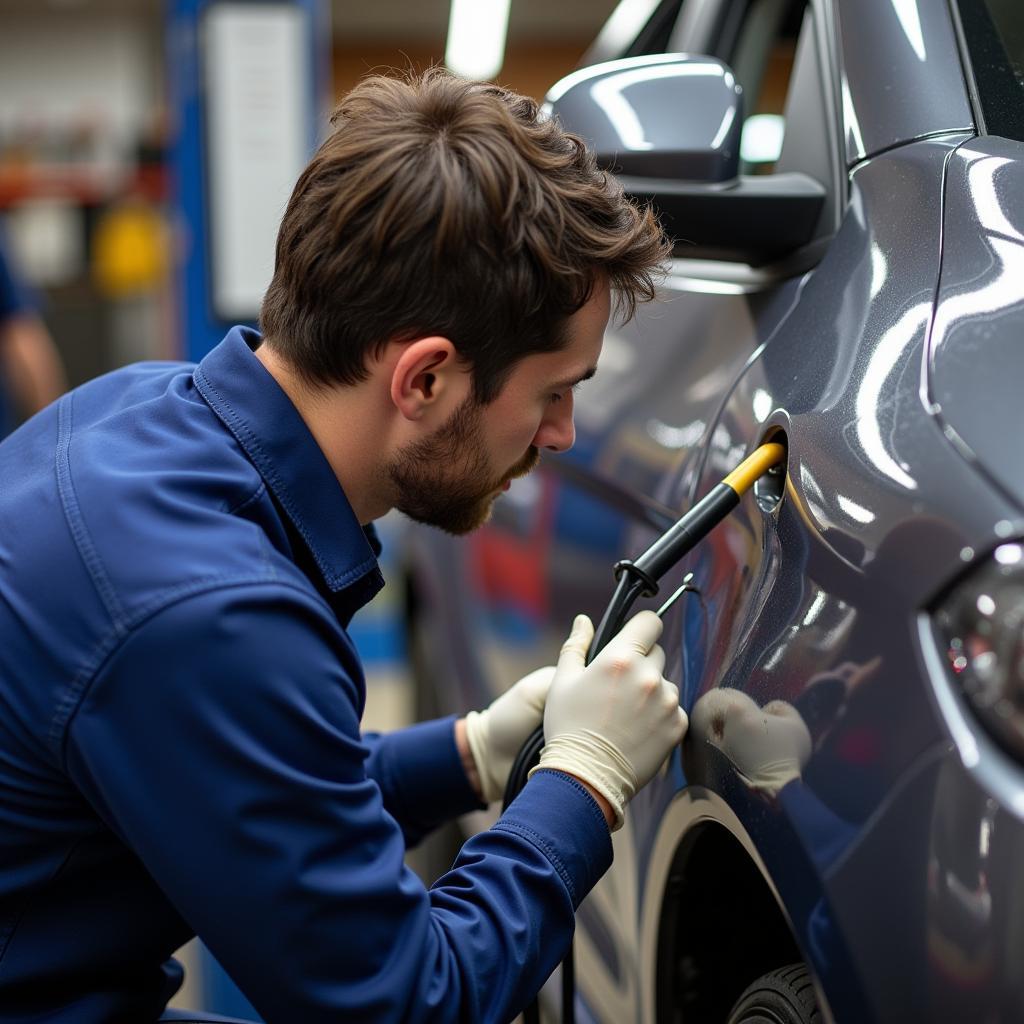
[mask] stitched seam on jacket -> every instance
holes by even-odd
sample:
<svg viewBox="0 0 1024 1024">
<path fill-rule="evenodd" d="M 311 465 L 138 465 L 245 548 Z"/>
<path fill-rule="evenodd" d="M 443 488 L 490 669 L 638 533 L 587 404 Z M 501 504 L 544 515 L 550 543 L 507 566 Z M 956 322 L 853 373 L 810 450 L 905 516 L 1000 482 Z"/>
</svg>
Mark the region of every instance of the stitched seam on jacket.
<svg viewBox="0 0 1024 1024">
<path fill-rule="evenodd" d="M 576 907 L 577 903 L 575 888 L 570 874 L 556 851 L 548 842 L 545 837 L 519 822 L 499 821 L 492 828 L 498 831 L 505 831 L 519 835 L 527 840 L 546 856 L 555 868 L 570 894 L 572 904 Z"/>
<path fill-rule="evenodd" d="M 230 506 L 225 509 L 225 514 L 235 516 L 252 504 L 256 503 L 263 495 L 266 491 L 266 483 L 261 479 L 257 488 L 253 493 L 241 500 L 235 506 Z"/>
<path fill-rule="evenodd" d="M 58 441 L 55 453 L 55 470 L 62 511 L 73 541 L 113 627 L 113 635 L 108 635 L 101 644 L 101 648 L 114 642 L 126 632 L 122 619 L 123 613 L 112 584 L 107 575 L 91 537 L 83 521 L 70 470 L 70 447 L 73 419 L 72 401 L 74 396 L 73 391 L 61 399 L 58 408 Z M 79 672 L 57 702 L 48 737 L 51 748 L 59 747 L 61 724 L 70 715 L 77 700 L 76 692 L 82 685 L 83 673 Z"/>
<path fill-rule="evenodd" d="M 81 515 L 81 511 L 71 475 L 70 450 L 73 414 L 72 409 L 73 393 L 69 393 L 61 400 L 58 411 L 59 415 L 58 443 L 56 453 L 56 468 L 58 488 L 63 512 L 74 542 L 116 630 L 124 630 L 123 613 L 114 588 L 107 574 L 95 545 Z"/>
</svg>

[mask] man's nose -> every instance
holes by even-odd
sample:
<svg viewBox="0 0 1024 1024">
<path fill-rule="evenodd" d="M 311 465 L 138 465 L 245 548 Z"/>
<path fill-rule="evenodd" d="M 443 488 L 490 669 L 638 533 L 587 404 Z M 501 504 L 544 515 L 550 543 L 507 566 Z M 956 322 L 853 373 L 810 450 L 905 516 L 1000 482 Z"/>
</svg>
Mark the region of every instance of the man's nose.
<svg viewBox="0 0 1024 1024">
<path fill-rule="evenodd" d="M 551 408 L 542 422 L 532 443 L 537 447 L 557 452 L 567 451 L 573 446 L 575 439 L 575 432 L 573 416 L 573 403 L 571 394 Z"/>
</svg>

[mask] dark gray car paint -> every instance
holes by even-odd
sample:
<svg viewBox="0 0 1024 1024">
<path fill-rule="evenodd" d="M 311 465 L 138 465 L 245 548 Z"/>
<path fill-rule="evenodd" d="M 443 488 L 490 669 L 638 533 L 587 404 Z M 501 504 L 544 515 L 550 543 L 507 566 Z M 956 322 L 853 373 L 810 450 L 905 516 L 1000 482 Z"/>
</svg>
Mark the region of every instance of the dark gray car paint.
<svg viewBox="0 0 1024 1024">
<path fill-rule="evenodd" d="M 944 0 L 835 0 L 844 62 L 841 69 L 847 159 L 849 164 L 899 144 L 935 133 L 974 129 L 974 120 L 964 85 L 956 39 Z"/>
<path fill-rule="evenodd" d="M 1024 313 L 1024 210 L 1019 199 L 1024 193 L 1024 143 L 989 137 L 973 140 L 960 147 L 950 164 L 943 267 L 935 329 L 932 333 L 929 393 L 944 423 L 975 457 L 982 468 L 1024 509 L 1024 448 L 1020 436 L 1020 407 L 1024 385 L 1024 341 L 1020 327 Z"/>
<path fill-rule="evenodd" d="M 825 729 L 805 776 L 808 792 L 843 823 L 845 849 L 820 867 L 820 879 L 796 878 L 771 856 L 782 844 L 767 843 L 760 848 L 788 905 L 818 905 L 806 890 L 817 887 L 850 951 L 858 988 L 875 996 L 875 1020 L 911 1018 L 937 983 L 923 940 L 928 934 L 922 886 L 927 877 L 931 830 L 930 801 L 921 807 L 917 775 L 949 741 L 929 694 L 933 684 L 916 655 L 916 613 L 963 570 L 965 550 L 983 551 L 997 542 L 996 525 L 1012 511 L 947 441 L 922 399 L 921 381 L 939 261 L 942 167 L 961 138 L 913 144 L 867 163 L 855 174 L 848 219 L 788 323 L 739 383 L 709 444 L 709 460 L 700 491 L 710 487 L 741 441 L 752 446 L 771 425 L 785 426 L 790 441 L 788 494 L 776 517 L 759 520 L 756 507 L 729 519 L 710 548 L 696 553 L 691 565 L 699 583 L 711 562 L 724 580 L 744 579 L 740 588 L 705 586 L 712 660 L 702 671 L 688 663 L 688 679 L 743 688 L 761 704 L 775 698 L 798 702 L 814 678 L 843 666 L 877 664 Z M 821 939 L 821 917 L 797 925 L 799 939 L 810 952 Z M 739 559 L 728 572 L 729 551 L 762 551 L 745 576 Z M 763 833 L 765 809 L 754 804 L 745 823 L 753 834 Z M 779 412 L 757 422 L 758 393 L 768 393 Z M 849 990 L 851 980 L 824 972 L 825 992 Z M 791 819 L 813 858 L 817 838 Z M 820 828 L 825 817 L 812 816 L 808 827 Z"/>
<path fill-rule="evenodd" d="M 928 1019 L 967 1021 L 1020 1021 L 1024 998 L 1024 933 L 1019 925 L 1024 916 L 1024 882 L 1020 866 L 1024 861 L 1024 832 L 1017 812 L 996 800 L 975 774 L 966 772 L 958 751 L 948 751 L 934 769 L 927 796 L 932 809 L 926 882 L 924 926 L 933 967 L 925 1005 Z M 1002 755 L 994 749 L 983 753 L 989 764 L 996 764 Z M 1019 775 L 1019 766 L 1008 762 L 1001 767 L 1011 777 Z"/>
</svg>

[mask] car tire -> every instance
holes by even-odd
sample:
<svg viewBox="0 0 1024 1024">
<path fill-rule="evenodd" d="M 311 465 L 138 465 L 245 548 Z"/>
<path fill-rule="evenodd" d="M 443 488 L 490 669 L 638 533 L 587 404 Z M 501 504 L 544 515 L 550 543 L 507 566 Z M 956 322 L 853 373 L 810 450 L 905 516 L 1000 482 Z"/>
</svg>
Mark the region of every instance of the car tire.
<svg viewBox="0 0 1024 1024">
<path fill-rule="evenodd" d="M 765 974 L 752 983 L 741 995 L 729 1015 L 727 1024 L 822 1024 L 823 1019 L 816 1001 L 813 984 L 804 964 L 794 964 Z"/>
</svg>

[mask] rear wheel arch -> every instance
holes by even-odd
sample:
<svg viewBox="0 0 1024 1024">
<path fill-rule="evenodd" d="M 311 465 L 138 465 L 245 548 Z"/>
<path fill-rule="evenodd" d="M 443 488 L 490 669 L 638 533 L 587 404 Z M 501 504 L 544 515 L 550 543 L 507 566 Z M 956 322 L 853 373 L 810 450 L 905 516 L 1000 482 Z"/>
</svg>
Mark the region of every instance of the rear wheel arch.
<svg viewBox="0 0 1024 1024">
<path fill-rule="evenodd" d="M 643 911 L 642 960 L 649 973 L 644 985 L 645 1019 L 662 1024 L 686 1020 L 727 1020 L 730 1010 L 750 983 L 767 973 L 802 960 L 784 905 L 750 838 L 728 805 L 711 791 L 693 785 L 680 793 L 665 813 L 650 859 Z"/>
</svg>

